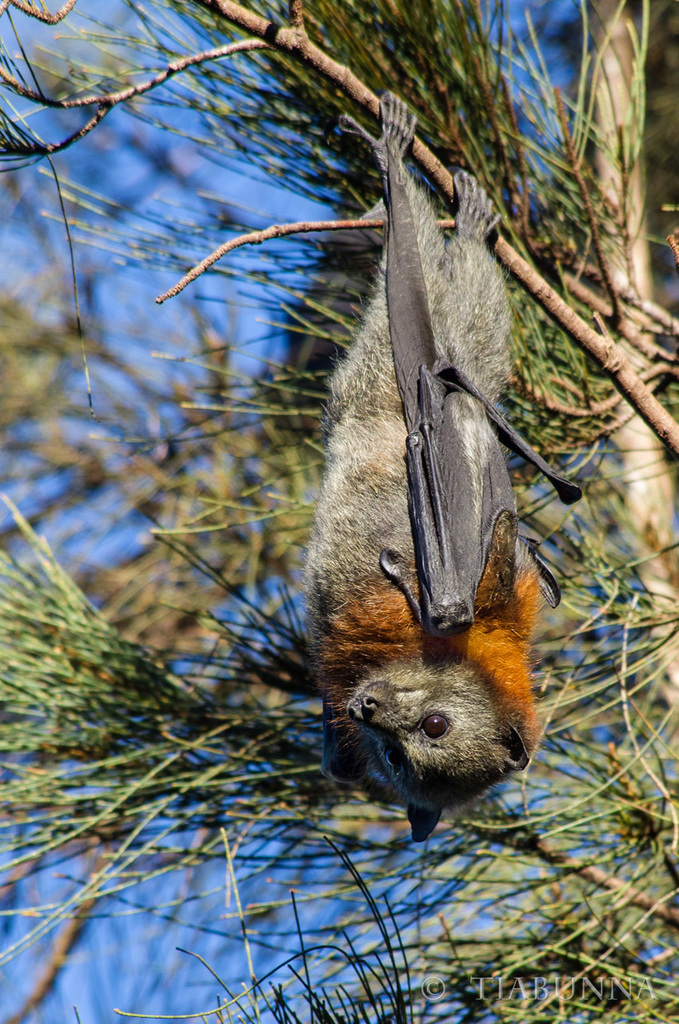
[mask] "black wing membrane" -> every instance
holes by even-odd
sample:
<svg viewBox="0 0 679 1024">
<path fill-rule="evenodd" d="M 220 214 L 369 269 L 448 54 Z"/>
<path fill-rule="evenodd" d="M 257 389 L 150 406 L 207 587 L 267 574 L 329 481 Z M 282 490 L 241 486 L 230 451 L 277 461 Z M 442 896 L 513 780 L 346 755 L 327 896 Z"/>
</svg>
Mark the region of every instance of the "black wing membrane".
<svg viewBox="0 0 679 1024">
<path fill-rule="evenodd" d="M 420 594 L 419 606 L 401 571 L 398 553 L 383 551 L 380 562 L 387 575 L 405 591 L 425 630 L 433 636 L 448 636 L 467 629 L 473 622 L 475 596 L 493 546 L 499 545 L 506 556 L 497 600 L 508 600 L 512 590 L 518 522 L 514 498 L 504 456 L 493 433 L 485 442 L 481 467 L 467 456 L 470 419 L 460 406 L 461 395 L 478 401 L 505 446 L 536 466 L 554 486 L 563 502 L 569 504 L 581 497 L 580 488 L 558 475 L 520 436 L 460 369 L 439 364 L 415 222 L 404 179 L 406 172 L 400 156 L 412 140 L 414 121 L 394 97 L 384 96 L 382 102 L 383 135 L 372 147 L 383 179 L 387 220 L 386 255 L 386 288 L 390 335 L 396 376 L 408 431 L 407 458 L 409 505 Z M 541 587 L 550 604 L 558 603 L 559 589 L 550 571 L 530 548 L 541 577 Z"/>
<path fill-rule="evenodd" d="M 474 621 L 474 601 L 500 522 L 504 531 L 511 531 L 510 543 L 505 545 L 513 569 L 517 522 L 513 493 L 504 458 L 496 439 L 491 435 L 485 449 L 483 465 L 479 468 L 469 456 L 465 410 L 454 409 L 461 396 L 446 391 L 444 383 L 425 366 L 420 367 L 418 425 L 407 437 L 406 452 L 409 486 L 409 504 L 420 592 L 420 618 L 426 632 L 436 636 L 447 636 L 469 628 Z M 510 571 L 504 600 L 511 595 L 514 573 Z M 474 473 L 481 475 L 481 480 L 474 480 Z"/>
<path fill-rule="evenodd" d="M 383 158 L 387 215 L 386 291 L 394 366 L 408 431 L 407 456 L 410 513 L 420 591 L 419 618 L 425 630 L 433 636 L 448 636 L 464 630 L 473 624 L 475 596 L 487 562 L 496 527 L 500 521 L 516 535 L 516 510 L 510 481 L 502 452 L 492 434 L 486 447 L 481 481 L 473 480 L 474 460 L 469 458 L 464 413 L 460 392 L 433 372 L 438 360 L 415 222 L 405 186 L 403 164 L 394 151 L 394 143 L 387 141 Z"/>
<path fill-rule="evenodd" d="M 387 212 L 386 244 L 387 250 L 386 287 L 390 334 L 396 377 L 403 405 L 405 421 L 409 432 L 417 429 L 420 421 L 419 394 L 420 367 L 433 367 L 437 359 L 427 291 L 417 238 L 416 226 L 402 175 L 406 173 L 402 160 L 396 159 L 392 146 L 387 146 L 386 155 L 387 171 L 385 197 Z"/>
<path fill-rule="evenodd" d="M 582 496 L 582 488 L 555 472 L 542 457 L 529 446 L 518 433 L 504 418 L 499 411 L 483 394 L 463 371 L 453 366 L 439 366 L 437 370 L 438 376 L 452 387 L 470 394 L 482 403 L 489 418 L 496 428 L 499 438 L 506 447 L 540 470 L 553 486 L 563 504 L 569 505 L 578 501 Z"/>
</svg>

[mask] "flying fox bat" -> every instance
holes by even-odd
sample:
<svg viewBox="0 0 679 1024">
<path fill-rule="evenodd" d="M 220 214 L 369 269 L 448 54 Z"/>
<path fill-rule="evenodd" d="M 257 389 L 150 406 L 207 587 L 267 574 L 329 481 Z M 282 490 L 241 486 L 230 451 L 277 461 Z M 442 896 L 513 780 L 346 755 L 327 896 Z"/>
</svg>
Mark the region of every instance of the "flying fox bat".
<svg viewBox="0 0 679 1024">
<path fill-rule="evenodd" d="M 455 236 L 446 244 L 429 197 L 406 170 L 403 158 L 413 140 L 416 120 L 396 97 L 385 93 L 380 104 L 382 135 L 377 141 L 345 115 L 339 126 L 368 140 L 382 178 L 386 216 L 385 244 L 375 289 L 347 354 L 331 375 L 325 423 L 327 461 L 306 563 L 306 594 L 312 650 L 323 696 L 324 730 L 323 773 L 338 781 L 358 782 L 406 806 L 414 841 L 424 841 L 434 828 L 443 809 L 461 809 L 508 773 L 525 768 L 542 732 L 533 701 L 531 636 L 541 595 L 554 607 L 560 598 L 558 583 L 532 547 L 519 536 L 517 511 L 501 444 L 538 466 L 567 504 L 580 498 L 580 488 L 554 473 L 505 420 L 496 406 L 509 374 L 510 314 L 502 277 L 486 243 L 498 220 L 484 191 L 472 177 L 460 171 L 454 178 L 458 205 Z"/>
</svg>

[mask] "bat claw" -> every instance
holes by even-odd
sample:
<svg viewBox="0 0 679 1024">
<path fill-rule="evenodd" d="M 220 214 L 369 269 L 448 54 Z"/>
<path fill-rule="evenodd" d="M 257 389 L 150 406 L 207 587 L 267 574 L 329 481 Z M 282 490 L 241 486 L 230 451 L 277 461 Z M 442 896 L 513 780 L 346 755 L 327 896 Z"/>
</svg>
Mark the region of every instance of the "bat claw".
<svg viewBox="0 0 679 1024">
<path fill-rule="evenodd" d="M 437 602 L 436 606 L 429 611 L 428 618 L 428 631 L 431 635 L 442 637 L 456 635 L 468 629 L 473 625 L 474 619 L 473 605 L 459 597 L 446 595 Z"/>
<path fill-rule="evenodd" d="M 329 123 L 332 127 L 336 127 L 344 134 L 351 134 L 356 135 L 368 143 L 373 149 L 377 144 L 377 140 L 365 129 L 360 124 L 347 114 L 342 114 Z"/>
</svg>

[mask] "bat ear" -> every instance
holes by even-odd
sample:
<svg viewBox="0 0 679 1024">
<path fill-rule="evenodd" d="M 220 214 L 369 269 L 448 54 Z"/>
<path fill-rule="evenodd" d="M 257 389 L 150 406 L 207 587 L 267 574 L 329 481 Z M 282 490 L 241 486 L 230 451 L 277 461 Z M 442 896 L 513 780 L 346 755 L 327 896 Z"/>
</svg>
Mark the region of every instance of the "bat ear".
<svg viewBox="0 0 679 1024">
<path fill-rule="evenodd" d="M 561 591 L 558 583 L 554 575 L 544 561 L 536 555 L 533 556 L 538 570 L 540 591 L 547 602 L 552 608 L 556 608 L 559 604 L 561 600 Z"/>
<path fill-rule="evenodd" d="M 513 595 L 516 555 L 516 543 L 518 532 L 518 524 L 515 514 L 506 508 L 497 517 L 494 524 L 487 561 L 479 587 L 481 603 L 490 606 L 509 603 Z"/>
<path fill-rule="evenodd" d="M 424 842 L 434 829 L 440 818 L 441 810 L 433 810 L 410 804 L 407 810 L 408 818 L 411 825 L 412 833 L 411 837 L 414 842 Z"/>
<path fill-rule="evenodd" d="M 523 741 L 519 733 L 511 724 L 509 728 L 509 733 L 505 741 L 507 751 L 507 755 L 505 761 L 505 771 L 523 771 L 527 766 L 530 760 Z"/>
<path fill-rule="evenodd" d="M 341 783 L 353 783 L 359 781 L 363 774 L 363 768 L 360 760 L 351 744 L 343 742 L 344 736 L 335 723 L 335 714 L 328 700 L 324 696 L 323 707 L 323 756 L 321 766 L 322 774 L 333 781 Z"/>
</svg>

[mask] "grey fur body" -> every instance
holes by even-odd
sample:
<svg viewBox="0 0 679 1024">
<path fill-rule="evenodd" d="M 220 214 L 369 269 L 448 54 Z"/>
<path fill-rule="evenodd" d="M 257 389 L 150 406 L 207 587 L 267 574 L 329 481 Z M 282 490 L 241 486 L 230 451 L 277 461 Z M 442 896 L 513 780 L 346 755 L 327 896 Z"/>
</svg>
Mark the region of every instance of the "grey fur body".
<svg viewBox="0 0 679 1024">
<path fill-rule="evenodd" d="M 330 377 L 325 417 L 327 464 L 307 556 L 306 597 L 312 645 L 317 641 L 340 606 L 370 576 L 380 572 L 374 551 L 392 547 L 414 558 L 407 498 L 406 468 L 404 460 L 406 429 L 393 364 L 385 288 L 386 257 L 382 257 L 372 297 L 348 352 Z M 500 397 L 510 370 L 508 348 L 510 314 L 501 272 L 490 255 L 485 239 L 486 220 L 469 226 L 468 233 L 455 235 L 446 246 L 431 199 L 409 174 L 405 182 L 415 220 L 438 357 L 461 368 L 494 403 Z M 471 464 L 480 466 L 492 432 L 485 413 L 471 397 L 463 395 L 456 404 L 464 420 Z"/>
<path fill-rule="evenodd" d="M 541 732 L 528 695 L 514 709 L 490 673 L 451 648 L 443 656 L 424 645 L 400 656 L 401 642 L 396 634 L 383 663 L 367 660 L 357 640 L 356 660 L 342 648 L 344 664 L 330 671 L 325 658 L 349 609 L 372 609 L 381 592 L 393 599 L 394 589 L 379 564 L 385 548 L 401 553 L 412 592 L 418 589 L 405 457 L 407 430 L 395 372 L 388 311 L 385 249 L 373 291 L 351 346 L 330 377 L 325 423 L 327 461 L 306 561 L 306 598 L 311 645 L 324 698 L 325 751 L 323 773 L 342 782 L 359 780 L 407 806 L 415 841 L 430 834 L 443 808 L 460 808 L 511 771 L 525 767 Z M 446 245 L 430 196 L 406 171 L 401 157 L 414 131 L 414 120 L 393 96 L 382 99 L 383 140 L 373 146 L 384 179 L 386 163 L 379 160 L 386 147 L 413 214 L 437 358 L 462 370 L 491 403 L 498 401 L 509 375 L 510 314 L 502 274 L 490 254 L 486 239 L 496 221 L 488 198 L 472 177 L 458 173 L 455 183 L 459 199 L 456 233 Z M 481 403 L 461 392 L 445 413 L 457 418 L 476 524 L 458 524 L 479 547 L 490 524 L 483 522 L 482 503 L 497 442 Z M 518 541 L 515 510 L 509 510 L 494 533 L 488 562 L 500 583 L 485 588 L 499 607 L 512 603 L 516 581 L 535 568 L 523 544 Z M 415 613 L 405 627 L 409 637 L 415 628 Z M 431 736 L 443 719 L 446 734 Z M 389 204 L 389 179 L 384 190 Z"/>
</svg>

